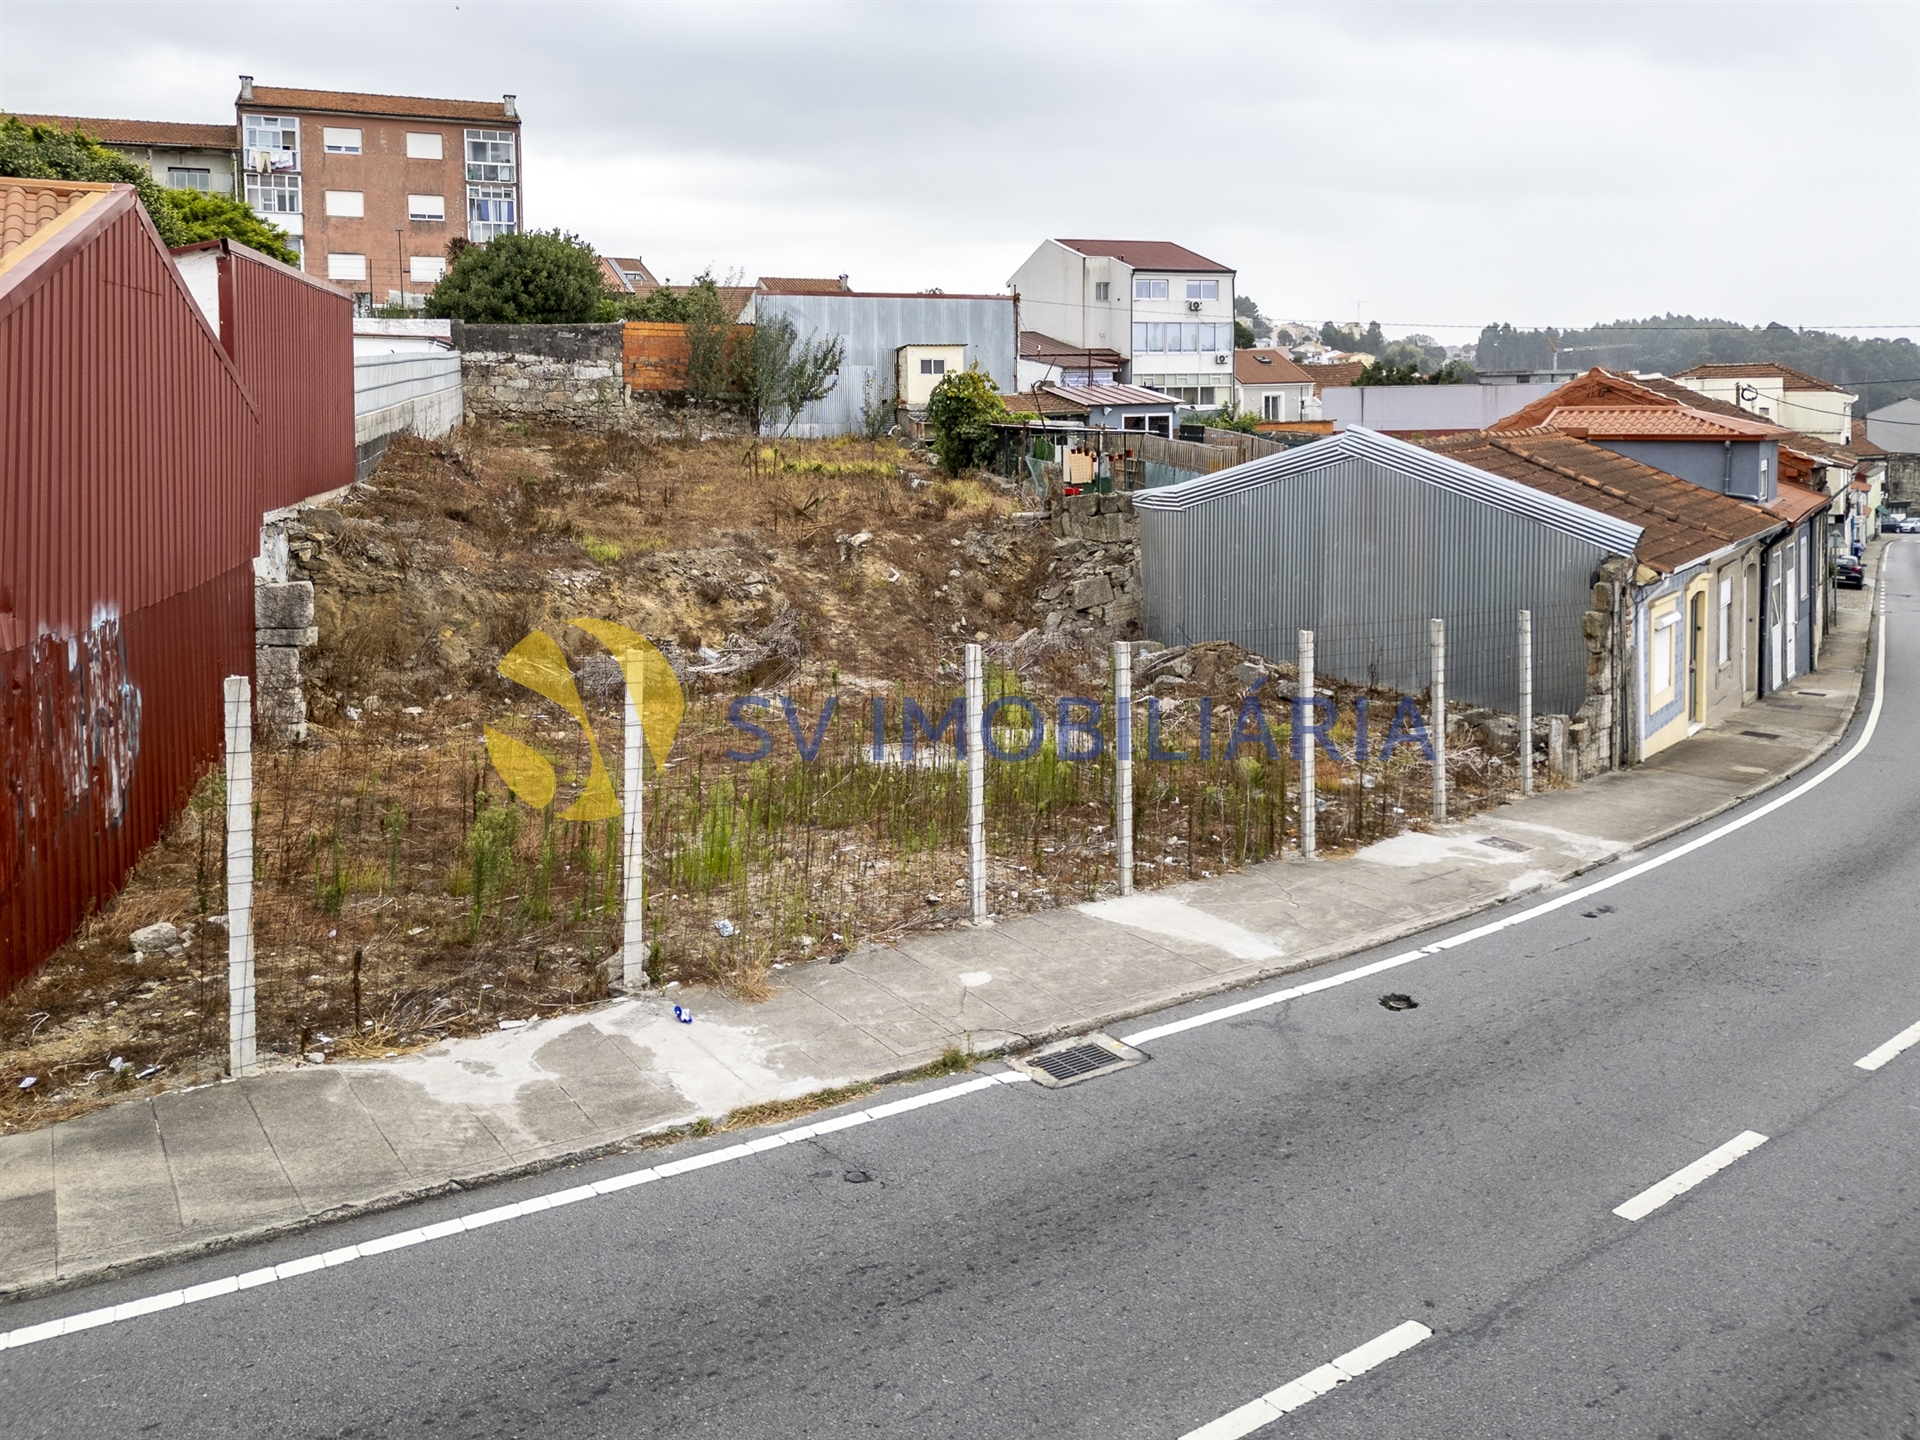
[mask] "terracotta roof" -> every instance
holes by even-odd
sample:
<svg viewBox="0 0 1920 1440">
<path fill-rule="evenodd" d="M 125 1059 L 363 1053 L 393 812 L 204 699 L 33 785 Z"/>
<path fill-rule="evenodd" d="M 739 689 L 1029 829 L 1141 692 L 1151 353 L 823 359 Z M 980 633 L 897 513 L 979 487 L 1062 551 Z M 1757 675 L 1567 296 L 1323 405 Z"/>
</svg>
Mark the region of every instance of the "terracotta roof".
<svg viewBox="0 0 1920 1440">
<path fill-rule="evenodd" d="M 1001 397 L 1009 413 L 1035 413 L 1043 417 L 1056 416 L 1078 416 L 1084 418 L 1088 412 L 1086 404 L 1077 404 L 1049 390 L 1031 392 L 1014 392 Z"/>
<path fill-rule="evenodd" d="M 236 100 L 236 106 L 249 113 L 308 112 L 340 113 L 460 121 L 486 121 L 496 125 L 519 125 L 519 117 L 508 117 L 504 100 L 478 101 L 287 88 L 255 85 L 252 100 Z"/>
<path fill-rule="evenodd" d="M 1758 506 L 1693 485 L 1687 481 L 1551 429 L 1539 428 L 1513 433 L 1478 432 L 1428 442 L 1426 449 L 1643 528 L 1636 558 L 1642 563 L 1668 573 L 1735 543 L 1776 529 L 1781 517 Z"/>
<path fill-rule="evenodd" d="M 1866 420 L 1854 419 L 1851 423 L 1851 439 L 1847 448 L 1861 458 L 1876 458 L 1885 457 L 1890 453 L 1867 438 Z"/>
<path fill-rule="evenodd" d="M 37 235 L 50 237 L 70 211 L 82 210 L 115 192 L 114 184 L 8 178 L 0 180 L 0 272 L 10 267 L 31 245 Z"/>
<path fill-rule="evenodd" d="M 1703 413 L 1731 418 L 1752 420 L 1761 418 L 1754 412 L 1727 401 L 1705 395 L 1666 377 L 1634 374 L 1631 378 L 1633 384 L 1654 394 Z"/>
<path fill-rule="evenodd" d="M 1779 428 L 1757 420 L 1710 415 L 1683 406 L 1661 407 L 1643 406 L 1567 406 L 1555 409 L 1541 422 L 1544 426 L 1574 434 L 1579 438 L 1624 439 L 1654 438 L 1715 440 L 1768 438 L 1780 434 Z"/>
<path fill-rule="evenodd" d="M 1125 364 L 1123 357 L 1115 350 L 1098 347 L 1087 348 L 1077 347 L 1035 331 L 1020 331 L 1018 339 L 1020 357 L 1066 367 L 1076 366 L 1082 369 L 1119 369 Z"/>
<path fill-rule="evenodd" d="M 80 130 L 104 143 L 183 148 L 233 150 L 238 147 L 238 130 L 236 125 L 20 114 L 16 118 L 29 125 L 50 125 L 65 131 Z"/>
<path fill-rule="evenodd" d="M 1367 367 L 1362 362 L 1346 362 L 1335 364 L 1308 364 L 1300 367 L 1309 380 L 1321 386 L 1352 386 Z"/>
<path fill-rule="evenodd" d="M 1520 431 L 1551 424 L 1561 428 L 1581 428 L 1581 422 L 1559 419 L 1570 412 L 1612 412 L 1615 426 L 1627 425 L 1632 410 L 1649 412 L 1645 421 L 1632 429 L 1613 429 L 1603 432 L 1614 438 L 1630 438 L 1635 435 L 1708 439 L 1790 437 L 1793 432 L 1733 406 L 1715 402 L 1671 381 L 1626 376 L 1595 367 L 1489 427 L 1495 433 Z M 1693 419 L 1660 418 L 1684 413 L 1692 415 Z"/>
<path fill-rule="evenodd" d="M 1243 385 L 1303 384 L 1315 383 L 1315 377 L 1278 350 L 1245 349 L 1234 351 L 1234 378 Z"/>
<path fill-rule="evenodd" d="M 1233 273 L 1232 267 L 1215 262 L 1183 246 L 1167 241 L 1072 239 L 1056 238 L 1056 243 L 1083 255 L 1118 259 L 1136 269 L 1182 272 L 1206 272 Z"/>
<path fill-rule="evenodd" d="M 635 277 L 637 281 L 652 285 L 658 285 L 657 278 L 652 275 L 640 257 L 608 257 L 613 265 L 627 275 Z"/>
<path fill-rule="evenodd" d="M 1831 495 L 1783 480 L 1778 487 L 1778 498 L 1765 507 L 1769 512 L 1795 526 L 1808 517 L 1829 507 L 1832 502 Z"/>
<path fill-rule="evenodd" d="M 757 287 L 760 292 L 771 294 L 829 294 L 850 293 L 851 288 L 846 282 L 846 276 L 834 278 L 780 277 L 760 277 Z"/>
<path fill-rule="evenodd" d="M 1764 362 L 1702 364 L 1678 373 L 1679 378 L 1724 379 L 1781 379 L 1785 391 L 1817 391 L 1848 393 L 1840 387 L 1781 364 Z"/>
</svg>

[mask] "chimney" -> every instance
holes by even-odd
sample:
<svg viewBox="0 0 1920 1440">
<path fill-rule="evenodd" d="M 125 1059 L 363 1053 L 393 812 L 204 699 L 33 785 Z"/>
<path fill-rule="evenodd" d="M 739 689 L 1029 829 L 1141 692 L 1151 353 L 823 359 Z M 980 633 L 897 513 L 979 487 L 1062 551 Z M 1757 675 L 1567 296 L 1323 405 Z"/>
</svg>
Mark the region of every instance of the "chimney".
<svg viewBox="0 0 1920 1440">
<path fill-rule="evenodd" d="M 240 93 L 239 97 L 242 102 L 250 103 L 254 101 L 254 78 L 250 75 L 241 74 L 239 78 L 240 86 Z"/>
<path fill-rule="evenodd" d="M 848 291 L 850 288 L 848 284 L 848 274 L 842 272 L 838 277 L 839 286 L 842 291 Z"/>
<path fill-rule="evenodd" d="M 506 118 L 515 120 L 519 118 L 517 113 L 516 96 L 512 94 L 505 94 L 503 98 L 504 110 Z"/>
</svg>

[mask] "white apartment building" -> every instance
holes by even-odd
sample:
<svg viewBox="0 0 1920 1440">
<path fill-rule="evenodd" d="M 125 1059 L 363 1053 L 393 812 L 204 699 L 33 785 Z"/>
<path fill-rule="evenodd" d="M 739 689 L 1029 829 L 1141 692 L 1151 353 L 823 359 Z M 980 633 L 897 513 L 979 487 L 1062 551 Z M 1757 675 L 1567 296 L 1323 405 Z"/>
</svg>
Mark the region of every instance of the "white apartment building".
<svg viewBox="0 0 1920 1440">
<path fill-rule="evenodd" d="M 1125 361 L 1128 383 L 1162 391 L 1193 407 L 1214 408 L 1232 402 L 1235 271 L 1173 242 L 1052 239 L 1044 242 L 1008 281 L 1019 295 L 1022 328 L 1056 340 L 1062 348 L 1114 351 Z"/>
<path fill-rule="evenodd" d="M 1779 425 L 1844 447 L 1852 439 L 1852 408 L 1858 397 L 1837 386 L 1775 362 L 1705 363 L 1674 375 L 1672 379 L 1699 393 L 1736 406 Z"/>
</svg>

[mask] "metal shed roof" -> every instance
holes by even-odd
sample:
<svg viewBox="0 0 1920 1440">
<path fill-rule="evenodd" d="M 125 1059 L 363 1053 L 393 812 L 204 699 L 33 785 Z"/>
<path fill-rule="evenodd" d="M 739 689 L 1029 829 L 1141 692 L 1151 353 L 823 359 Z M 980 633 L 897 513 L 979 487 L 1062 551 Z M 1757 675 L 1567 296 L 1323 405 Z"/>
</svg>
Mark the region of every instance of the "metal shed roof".
<svg viewBox="0 0 1920 1440">
<path fill-rule="evenodd" d="M 1618 553 L 1633 554 L 1644 532 L 1642 528 L 1364 428 L 1352 427 L 1329 439 L 1134 496 L 1137 509 L 1184 510 L 1245 490 L 1322 469 L 1348 459 L 1365 460 L 1492 507 L 1528 517 L 1552 529 Z"/>
<path fill-rule="evenodd" d="M 1047 387 L 1052 393 L 1079 405 L 1091 407 L 1164 407 L 1177 408 L 1179 401 L 1174 397 L 1163 392 L 1133 385 L 1114 384 L 1110 385 L 1076 386 L 1056 385 Z"/>
</svg>

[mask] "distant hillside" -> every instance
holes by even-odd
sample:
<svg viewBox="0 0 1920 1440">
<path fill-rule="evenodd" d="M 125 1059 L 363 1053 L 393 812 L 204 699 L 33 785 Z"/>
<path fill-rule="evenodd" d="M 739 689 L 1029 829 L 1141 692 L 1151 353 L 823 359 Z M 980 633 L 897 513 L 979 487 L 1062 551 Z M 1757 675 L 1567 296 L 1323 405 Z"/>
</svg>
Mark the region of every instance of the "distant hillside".
<svg viewBox="0 0 1920 1440">
<path fill-rule="evenodd" d="M 1497 370 L 1551 367 L 1557 348 L 1559 368 L 1581 371 L 1596 365 L 1615 370 L 1656 371 L 1671 375 L 1701 363 L 1772 360 L 1860 394 L 1857 415 L 1909 396 L 1920 396 L 1920 346 L 1907 339 L 1861 339 L 1816 331 L 1797 331 L 1778 324 L 1750 327 L 1719 320 L 1670 315 L 1639 320 L 1620 320 L 1579 330 L 1517 330 L 1507 324 L 1489 325 L 1482 331 L 1476 353 L 1476 369 Z"/>
</svg>

